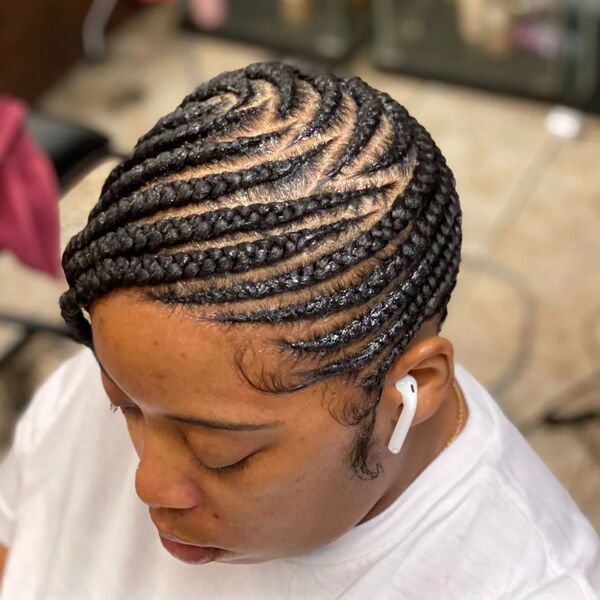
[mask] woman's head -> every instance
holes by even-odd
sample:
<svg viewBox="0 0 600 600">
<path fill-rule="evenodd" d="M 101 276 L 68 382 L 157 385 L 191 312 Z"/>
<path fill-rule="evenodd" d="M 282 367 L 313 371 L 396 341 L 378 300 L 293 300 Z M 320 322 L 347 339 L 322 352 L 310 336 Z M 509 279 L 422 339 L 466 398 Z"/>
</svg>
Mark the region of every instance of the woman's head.
<svg viewBox="0 0 600 600">
<path fill-rule="evenodd" d="M 92 348 L 105 369 L 102 380 L 112 401 L 126 407 L 127 425 L 139 456 L 138 493 L 149 505 L 155 523 L 194 543 L 236 548 L 251 561 L 307 550 L 337 536 L 360 520 L 386 488 L 380 442 L 388 424 L 379 424 L 386 380 L 432 356 L 449 354 L 443 340 L 429 345 L 429 353 L 415 350 L 420 339 L 435 336 L 444 318 L 460 262 L 461 216 L 452 174 L 427 132 L 393 99 L 356 78 L 311 75 L 278 63 L 263 63 L 218 76 L 197 89 L 139 140 L 130 157 L 112 171 L 84 229 L 70 241 L 62 260 L 70 288 L 61 299 L 62 313 L 78 339 Z M 187 424 L 173 415 L 243 422 L 281 422 L 264 429 L 237 431 Z M 228 465 L 256 451 L 243 470 L 219 474 L 207 467 Z"/>
</svg>

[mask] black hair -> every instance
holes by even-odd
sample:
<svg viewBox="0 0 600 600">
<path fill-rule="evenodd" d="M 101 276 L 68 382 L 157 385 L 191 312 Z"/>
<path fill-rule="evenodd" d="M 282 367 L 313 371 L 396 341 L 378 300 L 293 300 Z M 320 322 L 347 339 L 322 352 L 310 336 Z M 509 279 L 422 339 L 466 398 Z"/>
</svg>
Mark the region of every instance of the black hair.
<svg viewBox="0 0 600 600">
<path fill-rule="evenodd" d="M 274 338 L 276 345 L 298 362 L 311 361 L 314 367 L 298 373 L 295 385 L 279 385 L 277 392 L 291 392 L 334 376 L 359 387 L 359 398 L 329 409 L 341 423 L 358 427 L 351 458 L 355 474 L 373 478 L 380 473 L 367 465 L 378 402 L 386 372 L 426 320 L 436 316 L 442 324 L 459 269 L 461 242 L 461 212 L 453 175 L 427 131 L 395 100 L 356 77 L 311 74 L 281 63 L 269 61 L 222 74 L 199 86 L 137 142 L 130 156 L 111 171 L 83 230 L 71 239 L 62 258 L 69 289 L 60 298 L 61 313 L 78 341 L 92 347 L 91 328 L 86 314 L 94 300 L 118 288 L 140 286 L 147 299 L 190 307 L 210 305 L 219 309 L 210 320 L 229 325 L 253 323 L 296 325 L 303 320 L 313 334 L 303 339 Z"/>
</svg>

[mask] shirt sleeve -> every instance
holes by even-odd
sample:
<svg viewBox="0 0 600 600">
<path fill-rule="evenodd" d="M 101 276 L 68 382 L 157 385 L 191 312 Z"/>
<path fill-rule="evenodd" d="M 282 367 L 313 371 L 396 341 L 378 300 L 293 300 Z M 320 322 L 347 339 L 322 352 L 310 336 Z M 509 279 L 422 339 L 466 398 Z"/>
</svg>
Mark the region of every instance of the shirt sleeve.
<svg viewBox="0 0 600 600">
<path fill-rule="evenodd" d="M 27 426 L 28 409 L 21 417 L 16 425 L 11 446 L 0 464 L 0 543 L 8 548 L 12 539 L 15 521 L 15 515 L 21 487 L 21 474 L 19 466 L 19 457 L 24 451 L 24 430 Z"/>
<path fill-rule="evenodd" d="M 9 547 L 12 537 L 15 513 L 15 508 L 18 497 L 20 484 L 14 445 L 13 445 L 5 456 L 0 466 L 0 544 Z"/>
<path fill-rule="evenodd" d="M 81 352 L 65 361 L 41 386 L 34 395 L 26 409 L 17 422 L 11 446 L 0 464 L 0 543 L 7 547 L 10 547 L 16 525 L 16 515 L 23 489 L 24 471 L 27 467 L 27 460 L 34 450 L 40 439 L 47 432 L 56 416 L 61 403 L 69 395 L 65 394 L 64 383 L 65 375 L 85 359 L 85 354 Z"/>
</svg>

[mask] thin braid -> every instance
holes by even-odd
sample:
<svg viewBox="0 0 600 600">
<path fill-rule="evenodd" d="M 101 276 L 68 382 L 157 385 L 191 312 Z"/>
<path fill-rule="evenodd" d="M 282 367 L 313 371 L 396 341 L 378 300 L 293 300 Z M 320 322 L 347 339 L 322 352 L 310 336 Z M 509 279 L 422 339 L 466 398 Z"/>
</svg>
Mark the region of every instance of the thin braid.
<svg viewBox="0 0 600 600">
<path fill-rule="evenodd" d="M 357 476 L 376 477 L 381 469 L 368 465 L 377 407 L 386 373 L 425 322 L 434 317 L 443 322 L 460 267 L 461 213 L 453 175 L 432 137 L 398 102 L 359 79 L 309 74 L 283 63 L 269 62 L 222 74 L 195 89 L 139 139 L 129 158 L 113 168 L 83 230 L 70 240 L 62 258 L 69 289 L 60 298 L 61 313 L 78 341 L 93 346 L 88 314 L 95 300 L 113 290 L 137 286 L 148 302 L 221 307 L 210 318 L 220 324 L 262 323 L 283 326 L 306 320 L 308 333 L 302 337 L 273 336 L 272 343 L 302 367 L 275 387 L 280 391 L 296 391 L 334 376 L 361 390 L 360 397 L 328 409 L 335 418 L 358 429 L 350 461 Z"/>
<path fill-rule="evenodd" d="M 338 160 L 329 170 L 326 176 L 330 178 L 334 177 L 354 158 L 358 155 L 372 137 L 380 123 L 382 108 L 379 97 L 372 93 L 368 85 L 358 78 L 351 78 L 344 81 L 348 92 L 357 105 L 357 112 L 354 130 L 349 142 Z"/>
<path fill-rule="evenodd" d="M 342 97 L 341 89 L 335 77 L 331 75 L 322 75 L 312 79 L 307 77 L 303 78 L 310 83 L 319 96 L 319 102 L 316 113 L 308 124 L 304 126 L 298 135 L 294 140 L 295 144 L 311 136 L 319 133 L 327 127 L 337 124 L 342 113 L 341 109 Z"/>
</svg>

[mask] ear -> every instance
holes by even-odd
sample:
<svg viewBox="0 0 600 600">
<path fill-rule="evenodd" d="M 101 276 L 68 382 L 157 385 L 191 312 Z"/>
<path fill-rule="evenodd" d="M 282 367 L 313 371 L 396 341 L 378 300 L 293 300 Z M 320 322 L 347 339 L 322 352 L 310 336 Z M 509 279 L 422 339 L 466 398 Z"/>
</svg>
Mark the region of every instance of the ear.
<svg viewBox="0 0 600 600">
<path fill-rule="evenodd" d="M 408 374 L 412 375 L 417 380 L 418 388 L 418 400 L 413 425 L 424 422 L 435 414 L 442 404 L 452 393 L 452 384 L 454 377 L 454 353 L 452 343 L 445 338 L 437 336 L 427 338 L 413 345 L 399 357 L 389 371 L 384 382 L 380 404 L 386 413 L 397 420 L 402 406 L 402 396 L 395 386 L 396 381 Z"/>
</svg>

